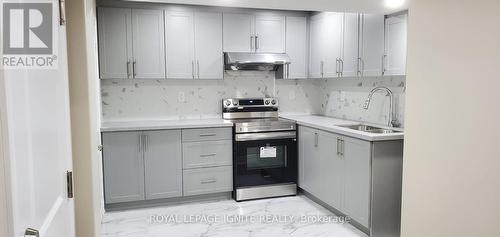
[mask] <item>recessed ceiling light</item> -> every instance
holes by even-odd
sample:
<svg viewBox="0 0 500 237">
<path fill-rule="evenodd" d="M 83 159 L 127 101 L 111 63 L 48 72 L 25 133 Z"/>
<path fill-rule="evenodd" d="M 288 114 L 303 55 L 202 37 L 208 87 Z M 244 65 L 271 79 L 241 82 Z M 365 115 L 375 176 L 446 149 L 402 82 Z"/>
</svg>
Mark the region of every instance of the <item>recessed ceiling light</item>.
<svg viewBox="0 0 500 237">
<path fill-rule="evenodd" d="M 406 0 L 384 0 L 385 6 L 389 8 L 397 8 L 403 6 L 403 5 L 405 1 Z"/>
</svg>

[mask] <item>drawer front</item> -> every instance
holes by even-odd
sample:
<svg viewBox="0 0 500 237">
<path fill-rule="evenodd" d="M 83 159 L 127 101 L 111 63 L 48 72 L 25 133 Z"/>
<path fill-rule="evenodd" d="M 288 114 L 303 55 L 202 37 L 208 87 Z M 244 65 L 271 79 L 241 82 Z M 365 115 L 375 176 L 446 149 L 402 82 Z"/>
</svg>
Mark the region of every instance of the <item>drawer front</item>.
<svg viewBox="0 0 500 237">
<path fill-rule="evenodd" d="M 232 140 L 222 140 L 220 141 L 189 142 L 183 143 L 183 169 L 197 168 L 219 166 L 232 166 Z"/>
<path fill-rule="evenodd" d="M 219 167 L 183 170 L 183 191 L 184 196 L 188 196 L 221 192 L 227 192 L 232 191 L 233 187 L 232 180 L 232 166 L 223 166 Z"/>
<path fill-rule="evenodd" d="M 232 140 L 232 128 L 205 128 L 203 129 L 183 129 L 182 132 L 182 141 L 185 142 L 208 141 L 221 140 Z"/>
</svg>

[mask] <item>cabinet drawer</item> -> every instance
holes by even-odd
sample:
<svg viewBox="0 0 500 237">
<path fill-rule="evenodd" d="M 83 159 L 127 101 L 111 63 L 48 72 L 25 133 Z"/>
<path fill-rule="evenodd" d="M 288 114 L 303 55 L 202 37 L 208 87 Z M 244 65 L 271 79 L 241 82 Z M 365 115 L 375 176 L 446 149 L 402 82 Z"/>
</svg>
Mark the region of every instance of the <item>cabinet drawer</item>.
<svg viewBox="0 0 500 237">
<path fill-rule="evenodd" d="M 232 191 L 233 187 L 232 180 L 232 166 L 222 166 L 220 167 L 192 169 L 183 171 L 183 188 L 184 196 L 198 195 L 203 194 Z"/>
<path fill-rule="evenodd" d="M 183 169 L 196 168 L 219 166 L 225 166 L 232 165 L 232 140 L 223 140 L 219 141 L 190 142 L 183 143 Z"/>
<path fill-rule="evenodd" d="M 232 138 L 232 128 L 206 128 L 202 129 L 186 129 L 182 130 L 182 141 L 185 142 L 200 141 L 223 140 L 231 140 Z"/>
</svg>

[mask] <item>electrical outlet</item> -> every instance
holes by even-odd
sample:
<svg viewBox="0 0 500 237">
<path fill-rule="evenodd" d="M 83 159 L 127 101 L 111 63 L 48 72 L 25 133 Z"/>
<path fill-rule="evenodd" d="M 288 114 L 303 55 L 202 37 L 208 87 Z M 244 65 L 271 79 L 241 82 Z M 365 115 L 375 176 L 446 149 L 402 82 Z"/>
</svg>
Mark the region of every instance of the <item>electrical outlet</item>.
<svg viewBox="0 0 500 237">
<path fill-rule="evenodd" d="M 292 90 L 291 91 L 290 90 L 288 94 L 289 100 L 295 100 L 296 96 L 295 92 L 296 91 Z"/>
<path fill-rule="evenodd" d="M 178 102 L 180 103 L 184 103 L 186 102 L 185 93 L 183 91 L 179 91 L 181 92 L 178 92 Z"/>
<path fill-rule="evenodd" d="M 346 100 L 346 92 L 344 91 L 340 91 L 340 100 L 341 102 L 345 102 Z"/>
</svg>

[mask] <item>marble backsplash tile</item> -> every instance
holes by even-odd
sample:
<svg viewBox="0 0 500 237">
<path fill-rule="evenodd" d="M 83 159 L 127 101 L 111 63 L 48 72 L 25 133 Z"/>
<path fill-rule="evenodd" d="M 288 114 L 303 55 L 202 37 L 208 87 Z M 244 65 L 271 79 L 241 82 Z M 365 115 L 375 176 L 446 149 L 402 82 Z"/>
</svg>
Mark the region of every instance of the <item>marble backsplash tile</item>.
<svg viewBox="0 0 500 237">
<path fill-rule="evenodd" d="M 389 98 L 382 93 L 378 93 L 374 96 L 369 110 L 364 110 L 362 106 L 370 90 L 376 86 L 387 86 L 394 92 L 398 111 L 398 118 L 404 125 L 404 99 L 405 77 L 365 78 L 361 79 L 353 78 L 331 79 L 289 80 L 274 80 L 274 72 L 227 71 L 224 80 L 101 80 L 102 111 L 103 121 L 137 120 L 176 119 L 221 118 L 221 102 L 222 98 L 243 97 L 257 97 L 274 96 L 279 98 L 281 113 L 298 114 L 318 114 L 360 121 L 365 121 L 378 124 L 387 124 L 389 104 Z M 185 101 L 179 100 L 179 92 L 184 92 Z M 341 97 L 341 92 L 345 92 L 345 101 Z"/>
</svg>

